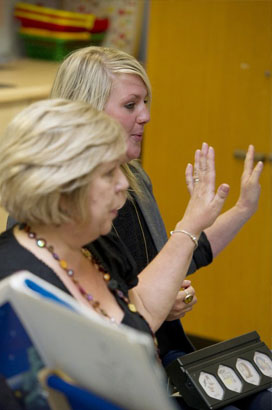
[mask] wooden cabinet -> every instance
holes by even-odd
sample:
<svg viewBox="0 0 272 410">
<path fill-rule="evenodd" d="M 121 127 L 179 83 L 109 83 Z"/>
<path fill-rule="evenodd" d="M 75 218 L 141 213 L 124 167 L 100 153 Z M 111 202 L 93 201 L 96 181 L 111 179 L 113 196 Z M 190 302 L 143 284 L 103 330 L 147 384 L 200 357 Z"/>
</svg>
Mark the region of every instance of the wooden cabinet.
<svg viewBox="0 0 272 410">
<path fill-rule="evenodd" d="M 15 115 L 25 107 L 34 101 L 48 97 L 58 65 L 58 63 L 38 60 L 23 59 L 0 66 L 0 134 L 2 134 L 9 123 Z M 4 209 L 0 208 L 0 231 L 5 230 L 7 215 Z"/>
<path fill-rule="evenodd" d="M 258 153 L 264 153 L 266 157 L 272 152 L 271 115 L 271 91 L 272 69 L 271 63 L 272 39 L 272 1 L 247 1 L 226 0 L 197 2 L 180 0 L 157 0 L 150 2 L 150 23 L 148 41 L 147 69 L 153 88 L 151 119 L 144 139 L 143 164 L 153 182 L 155 192 L 168 232 L 172 229 L 183 213 L 189 197 L 184 180 L 184 172 L 186 164 L 193 161 L 193 152 L 205 141 L 214 146 L 216 154 L 217 181 L 230 183 L 231 189 L 225 208 L 231 207 L 238 198 L 243 162 L 234 156 L 235 150 L 246 150 L 249 144 L 253 143 Z M 272 348 L 272 307 L 271 281 L 272 275 L 271 239 L 272 235 L 272 176 L 271 161 L 266 160 L 261 178 L 262 191 L 258 211 L 246 225 L 231 244 L 216 259 L 213 264 L 191 277 L 198 299 L 197 305 L 182 321 L 188 333 L 202 337 L 221 340 L 230 338 L 256 329 L 265 342 Z"/>
</svg>

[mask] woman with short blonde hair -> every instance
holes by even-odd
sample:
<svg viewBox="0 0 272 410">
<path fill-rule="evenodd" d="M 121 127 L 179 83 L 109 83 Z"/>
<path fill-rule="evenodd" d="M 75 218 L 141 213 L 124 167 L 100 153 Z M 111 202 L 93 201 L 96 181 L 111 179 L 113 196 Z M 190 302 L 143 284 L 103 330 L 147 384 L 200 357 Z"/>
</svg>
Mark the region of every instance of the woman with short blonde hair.
<svg viewBox="0 0 272 410">
<path fill-rule="evenodd" d="M 11 122 L 1 140 L 0 185 L 0 194 L 2 206 L 20 222 L 51 224 L 59 224 L 67 222 L 74 218 L 80 221 L 87 219 L 86 211 L 87 191 L 94 169 L 101 163 L 112 161 L 125 153 L 125 133 L 119 123 L 101 111 L 98 111 L 85 102 L 73 102 L 63 99 L 41 101 L 28 107 Z M 69 214 L 62 206 L 61 199 L 64 195 L 72 205 L 73 215 Z"/>
</svg>

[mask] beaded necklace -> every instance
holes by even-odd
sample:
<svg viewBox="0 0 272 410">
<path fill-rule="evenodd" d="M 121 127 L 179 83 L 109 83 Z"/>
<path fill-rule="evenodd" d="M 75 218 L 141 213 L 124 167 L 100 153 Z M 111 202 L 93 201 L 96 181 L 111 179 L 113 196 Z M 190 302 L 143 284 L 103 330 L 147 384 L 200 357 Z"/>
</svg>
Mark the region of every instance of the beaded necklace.
<svg viewBox="0 0 272 410">
<path fill-rule="evenodd" d="M 68 267 L 67 262 L 59 257 L 56 253 L 52 245 L 48 245 L 46 240 L 43 238 L 39 238 L 36 233 L 32 231 L 30 226 L 24 223 L 19 225 L 19 229 L 25 231 L 29 238 L 35 240 L 36 245 L 41 249 L 44 249 L 48 251 L 56 261 L 58 261 L 60 267 L 66 272 L 68 276 L 78 289 L 83 297 L 87 300 L 94 310 L 101 314 L 108 319 L 113 323 L 117 324 L 116 319 L 108 315 L 106 311 L 100 306 L 100 302 L 94 299 L 92 295 L 85 290 L 80 284 L 78 280 L 76 279 L 74 270 Z M 103 274 L 103 278 L 107 284 L 110 291 L 115 294 L 127 304 L 128 308 L 132 313 L 136 313 L 145 321 L 148 326 L 153 339 L 154 344 L 157 358 L 160 363 L 158 344 L 156 337 L 154 333 L 148 323 L 144 318 L 137 310 L 134 304 L 130 302 L 129 298 L 118 288 L 118 283 L 116 280 L 112 279 L 110 275 L 103 267 L 94 257 L 87 248 L 81 248 L 82 253 L 95 267 L 99 271 Z"/>
<path fill-rule="evenodd" d="M 53 245 L 48 245 L 46 239 L 38 237 L 36 233 L 31 230 L 31 227 L 26 224 L 19 225 L 19 230 L 24 230 L 27 234 L 29 238 L 34 240 L 37 246 L 42 249 L 46 249 L 58 263 L 61 268 L 65 271 L 67 275 L 76 286 L 81 294 L 88 302 L 92 306 L 94 310 L 101 314 L 112 322 L 116 324 L 116 320 L 113 317 L 109 316 L 105 310 L 100 306 L 100 302 L 94 299 L 94 297 L 83 288 L 76 277 L 73 269 L 69 268 L 67 262 L 63 259 L 61 259 L 55 251 Z M 107 283 L 108 288 L 127 304 L 128 307 L 131 312 L 136 313 L 137 311 L 135 305 L 130 302 L 128 298 L 121 290 L 117 288 L 118 284 L 110 275 L 96 259 L 93 256 L 87 248 L 81 248 L 81 251 L 84 257 L 88 259 L 98 271 L 102 273 L 104 281 Z"/>
<path fill-rule="evenodd" d="M 30 226 L 24 223 L 19 225 L 19 229 L 25 231 L 29 238 L 35 240 L 36 245 L 41 249 L 46 249 L 59 264 L 60 267 L 66 272 L 68 276 L 78 289 L 83 297 L 87 300 L 94 310 L 101 314 L 108 319 L 113 323 L 118 324 L 114 318 L 108 315 L 106 311 L 100 306 L 100 302 L 94 299 L 92 295 L 85 290 L 80 284 L 76 277 L 73 269 L 69 268 L 67 262 L 59 257 L 56 253 L 52 245 L 48 245 L 46 240 L 43 238 L 39 238 L 36 233 L 32 231 Z M 103 278 L 107 284 L 110 291 L 116 295 L 125 302 L 129 309 L 132 313 L 136 313 L 145 321 L 148 326 L 153 339 L 156 355 L 159 362 L 160 362 L 158 343 L 155 335 L 148 323 L 144 318 L 137 310 L 134 304 L 130 302 L 128 297 L 118 288 L 118 283 L 116 280 L 112 279 L 110 275 L 103 267 L 94 257 L 87 248 L 81 248 L 82 254 L 103 274 Z"/>
</svg>

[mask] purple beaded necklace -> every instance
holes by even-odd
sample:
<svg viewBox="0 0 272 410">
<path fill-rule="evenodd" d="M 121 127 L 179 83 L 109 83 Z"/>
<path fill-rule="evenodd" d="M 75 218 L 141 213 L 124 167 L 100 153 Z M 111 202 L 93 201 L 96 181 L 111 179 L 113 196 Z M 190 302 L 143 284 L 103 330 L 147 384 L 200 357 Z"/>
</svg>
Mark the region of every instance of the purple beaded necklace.
<svg viewBox="0 0 272 410">
<path fill-rule="evenodd" d="M 67 262 L 59 257 L 55 251 L 53 245 L 48 245 L 46 239 L 38 237 L 36 233 L 32 231 L 30 226 L 26 224 L 21 224 L 19 227 L 20 230 L 24 230 L 27 234 L 29 238 L 35 240 L 36 245 L 41 249 L 47 250 L 58 263 L 61 268 L 65 271 L 67 275 L 76 286 L 82 295 L 88 302 L 92 306 L 94 310 L 101 314 L 112 322 L 117 323 L 115 319 L 107 314 L 107 312 L 100 306 L 100 302 L 94 299 L 92 295 L 85 290 L 80 284 L 76 277 L 73 269 L 69 268 Z M 82 253 L 95 267 L 99 271 L 103 274 L 103 278 L 107 284 L 108 288 L 127 304 L 129 310 L 134 313 L 138 313 L 138 315 L 144 319 L 142 315 L 138 312 L 134 304 L 130 302 L 129 298 L 116 286 L 118 286 L 117 281 L 113 280 L 110 275 L 103 267 L 94 257 L 87 248 L 81 248 Z M 154 333 L 147 322 L 153 339 L 157 357 L 160 363 L 158 345 L 156 337 Z"/>
</svg>

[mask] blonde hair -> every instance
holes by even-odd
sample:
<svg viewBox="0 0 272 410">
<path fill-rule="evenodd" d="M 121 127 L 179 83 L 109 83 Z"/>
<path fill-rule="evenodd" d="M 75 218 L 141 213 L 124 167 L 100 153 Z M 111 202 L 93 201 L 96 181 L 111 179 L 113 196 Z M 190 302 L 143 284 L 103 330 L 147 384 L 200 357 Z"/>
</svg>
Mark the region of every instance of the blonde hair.
<svg viewBox="0 0 272 410">
<path fill-rule="evenodd" d="M 132 56 L 118 49 L 103 47 L 91 46 L 77 50 L 69 55 L 62 63 L 59 68 L 51 91 L 51 98 L 67 98 L 67 99 L 84 101 L 89 103 L 99 110 L 103 111 L 109 98 L 114 77 L 119 74 L 133 74 L 139 76 L 146 86 L 149 103 L 151 99 L 151 87 L 149 79 L 146 72 L 141 64 Z M 129 169 L 128 165 L 123 165 L 124 171 L 130 183 L 130 187 L 140 196 L 140 188 L 134 175 Z"/>
<path fill-rule="evenodd" d="M 105 113 L 98 111 L 85 102 L 74 102 L 63 99 L 52 99 L 40 101 L 30 105 L 15 117 L 0 140 L 0 201 L 2 206 L 19 222 L 46 224 L 60 224 L 75 220 L 83 221 L 87 218 L 86 207 L 88 188 L 93 172 L 100 164 L 116 160 L 126 152 L 125 132 L 119 123 Z M 61 206 L 61 197 L 66 197 L 73 210 L 72 215 L 67 213 Z"/>
</svg>

